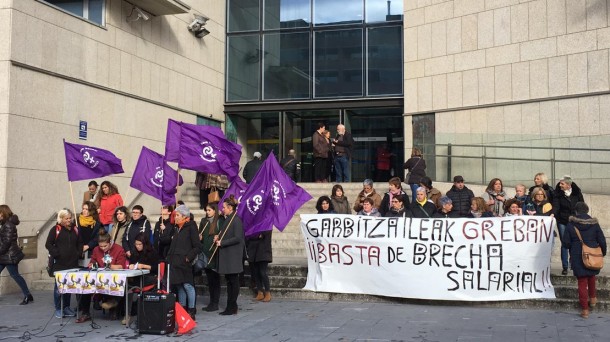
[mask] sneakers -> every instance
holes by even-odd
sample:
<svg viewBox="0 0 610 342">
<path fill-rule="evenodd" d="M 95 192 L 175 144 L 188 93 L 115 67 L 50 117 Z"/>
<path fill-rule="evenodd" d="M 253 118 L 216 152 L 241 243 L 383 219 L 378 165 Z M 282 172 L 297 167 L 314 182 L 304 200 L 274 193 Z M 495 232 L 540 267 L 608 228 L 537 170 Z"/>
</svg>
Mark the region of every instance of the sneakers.
<svg viewBox="0 0 610 342">
<path fill-rule="evenodd" d="M 64 318 L 65 317 L 76 317 L 76 313 L 69 307 L 65 307 L 63 311 Z"/>
<path fill-rule="evenodd" d="M 57 318 L 61 318 L 63 317 L 63 313 L 62 310 L 55 310 L 55 312 L 54 317 Z"/>
<path fill-rule="evenodd" d="M 568 271 L 565 267 L 562 271 L 562 275 L 568 275 Z"/>
</svg>

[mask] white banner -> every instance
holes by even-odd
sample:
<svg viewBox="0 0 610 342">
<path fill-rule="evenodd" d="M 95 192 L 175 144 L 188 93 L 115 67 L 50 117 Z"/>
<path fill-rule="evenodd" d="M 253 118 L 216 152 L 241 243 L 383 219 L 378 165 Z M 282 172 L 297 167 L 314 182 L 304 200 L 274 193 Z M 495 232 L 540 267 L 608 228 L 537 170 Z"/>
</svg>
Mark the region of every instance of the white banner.
<svg viewBox="0 0 610 342">
<path fill-rule="evenodd" d="M 301 228 L 305 241 L 308 260 L 308 277 L 305 289 L 324 292 L 368 294 L 396 297 L 444 300 L 479 301 L 495 301 L 537 298 L 555 298 L 554 288 L 550 281 L 550 264 L 555 224 L 554 218 L 537 216 L 519 216 L 499 218 L 455 219 L 378 218 L 350 215 L 313 215 L 301 215 Z"/>
</svg>

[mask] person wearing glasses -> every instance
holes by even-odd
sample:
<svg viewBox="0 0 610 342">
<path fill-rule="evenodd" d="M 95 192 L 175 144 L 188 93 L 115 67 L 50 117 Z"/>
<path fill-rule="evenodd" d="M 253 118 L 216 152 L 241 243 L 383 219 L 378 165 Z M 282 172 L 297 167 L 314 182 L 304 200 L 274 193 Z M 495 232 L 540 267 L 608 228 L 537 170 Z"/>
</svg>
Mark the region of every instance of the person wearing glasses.
<svg viewBox="0 0 610 342">
<path fill-rule="evenodd" d="M 139 233 L 143 233 L 150 239 L 152 236 L 152 231 L 150 222 L 144 214 L 143 216 L 144 210 L 141 205 L 136 205 L 132 207 L 131 216 L 131 224 L 127 228 L 123 236 L 121 243 L 125 251 L 126 255 L 130 262 L 134 262 L 133 256 L 137 253 L 135 245 L 135 238 Z"/>
<path fill-rule="evenodd" d="M 460 175 L 458 175 L 453 178 L 453 186 L 445 195 L 451 199 L 453 206 L 453 210 L 457 211 L 460 217 L 466 217 L 470 214 L 471 206 L 471 200 L 475 197 L 473 192 L 464 185 L 464 178 Z"/>
<path fill-rule="evenodd" d="M 531 192 L 531 201 L 532 207 L 526 207 L 526 213 L 524 213 L 528 215 L 545 216 L 549 216 L 553 215 L 553 209 L 552 205 L 548 200 L 546 191 L 541 187 L 535 187 Z"/>
<path fill-rule="evenodd" d="M 411 213 L 409 209 L 404 205 L 406 200 L 408 204 L 408 197 L 404 194 L 400 194 L 393 197 L 391 201 L 391 206 L 387 213 L 386 211 L 385 217 L 411 217 Z"/>
</svg>

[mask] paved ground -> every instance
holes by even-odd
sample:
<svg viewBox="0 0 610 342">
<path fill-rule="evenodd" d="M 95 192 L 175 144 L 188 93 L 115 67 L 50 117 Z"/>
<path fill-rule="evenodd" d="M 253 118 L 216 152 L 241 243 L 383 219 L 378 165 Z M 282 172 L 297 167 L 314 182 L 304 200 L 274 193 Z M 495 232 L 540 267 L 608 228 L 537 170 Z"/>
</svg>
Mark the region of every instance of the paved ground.
<svg viewBox="0 0 610 342">
<path fill-rule="evenodd" d="M 239 302 L 241 311 L 235 316 L 220 316 L 216 313 L 197 313 L 199 326 L 190 335 L 177 337 L 142 335 L 121 325 L 119 321 L 109 321 L 98 311 L 93 311 L 99 328 L 95 329 L 89 324 L 75 324 L 73 319 L 53 319 L 52 292 L 34 292 L 35 302 L 26 306 L 15 305 L 21 300 L 17 294 L 0 296 L 0 341 L 23 341 L 30 335 L 32 341 L 177 341 L 185 340 L 202 341 L 503 341 L 608 341 L 610 334 L 610 314 L 598 314 L 593 312 L 588 320 L 581 319 L 576 312 L 559 312 L 536 310 L 521 310 L 423 305 L 348 302 L 295 301 L 273 300 L 269 303 L 256 303 L 241 295 Z"/>
</svg>

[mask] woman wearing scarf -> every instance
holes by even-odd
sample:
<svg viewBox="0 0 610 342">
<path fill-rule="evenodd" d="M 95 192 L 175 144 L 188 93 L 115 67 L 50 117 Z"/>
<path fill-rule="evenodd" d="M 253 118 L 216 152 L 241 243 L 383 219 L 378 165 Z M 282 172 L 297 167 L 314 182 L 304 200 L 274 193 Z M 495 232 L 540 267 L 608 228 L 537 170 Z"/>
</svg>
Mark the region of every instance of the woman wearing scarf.
<svg viewBox="0 0 610 342">
<path fill-rule="evenodd" d="M 113 224 L 114 228 L 111 234 L 108 230 L 108 232 L 111 236 L 111 241 L 119 243 L 120 245 L 123 239 L 123 236 L 128 229 L 131 222 L 128 209 L 124 205 L 115 209 L 113 217 Z"/>
<path fill-rule="evenodd" d="M 485 193 L 482 197 L 486 200 L 486 203 L 494 216 L 499 217 L 504 216 L 504 203 L 506 199 L 506 194 L 503 189 L 502 181 L 498 178 L 493 178 L 488 185 Z"/>
<path fill-rule="evenodd" d="M 409 201 L 408 200 L 406 195 L 397 195 L 392 198 L 391 203 L 392 205 L 390 209 L 386 214 L 385 217 L 411 217 L 411 213 L 408 209 L 404 204 L 405 200 Z"/>
<path fill-rule="evenodd" d="M 467 217 L 471 218 L 492 217 L 494 216 L 492 212 L 489 209 L 485 201 L 482 197 L 474 197 L 471 201 L 471 210 Z"/>
<path fill-rule="evenodd" d="M 337 214 L 351 214 L 348 200 L 344 193 L 343 187 L 339 184 L 337 184 L 332 187 L 331 203 L 334 209 Z"/>
<path fill-rule="evenodd" d="M 238 313 L 237 299 L 239 295 L 239 273 L 243 272 L 243 260 L 245 245 L 243 228 L 241 219 L 238 217 L 236 212 L 237 202 L 234 196 L 232 195 L 223 201 L 223 212 L 225 219 L 219 231 L 219 235 L 215 237 L 214 242 L 217 247 L 217 254 L 214 258 L 218 258 L 218 274 L 224 274 L 227 284 L 227 304 L 225 310 L 219 315 L 234 315 Z"/>
<path fill-rule="evenodd" d="M 82 211 L 78 218 L 76 223 L 79 230 L 79 233 L 84 244 L 83 247 L 83 253 L 86 253 L 85 257 L 90 257 L 93 250 L 97 245 L 98 243 L 97 239 L 99 230 L 101 225 L 97 217 L 97 213 L 95 205 L 91 201 L 83 203 L 82 207 Z"/>
<path fill-rule="evenodd" d="M 417 218 L 432 218 L 436 212 L 436 206 L 431 201 L 427 199 L 427 192 L 425 187 L 420 187 L 416 189 L 416 200 L 411 206 L 411 213 L 412 217 Z"/>
<path fill-rule="evenodd" d="M 385 194 L 380 206 L 379 207 L 379 211 L 381 216 L 385 216 L 388 211 L 389 211 L 391 206 L 391 202 L 394 197 L 398 195 L 407 195 L 402 189 L 402 183 L 399 177 L 393 177 L 388 181 L 389 187 L 389 191 Z M 409 206 L 409 201 L 407 197 L 405 204 L 407 206 Z"/>
<path fill-rule="evenodd" d="M 214 237 L 218 234 L 219 223 L 219 216 L 217 204 L 208 203 L 206 206 L 206 217 L 201 220 L 199 227 L 199 237 L 203 245 L 203 252 L 209 260 L 208 264 L 204 270 L 207 278 L 210 298 L 209 304 L 205 307 L 201 309 L 208 312 L 218 311 L 218 307 L 220 294 L 220 276 L 218 272 L 218 259 L 216 256 L 210 261 L 212 254 L 214 241 Z"/>
<path fill-rule="evenodd" d="M 177 291 L 179 303 L 185 308 L 193 320 L 195 320 L 196 310 L 195 306 L 196 294 L 194 284 L 194 278 L 191 263 L 196 259 L 202 248 L 200 241 L 196 223 L 190 219 L 190 210 L 184 205 L 179 205 L 175 211 L 175 215 L 176 231 L 172 239 L 166 259 L 170 266 L 170 278 L 171 286 Z"/>
<path fill-rule="evenodd" d="M 373 201 L 373 207 L 377 209 L 381 206 L 381 196 L 377 193 L 373 187 L 373 181 L 370 179 L 365 179 L 363 182 L 363 190 L 359 194 L 354 203 L 353 210 L 357 213 L 363 210 L 363 203 L 365 198 L 371 198 Z"/>
</svg>

